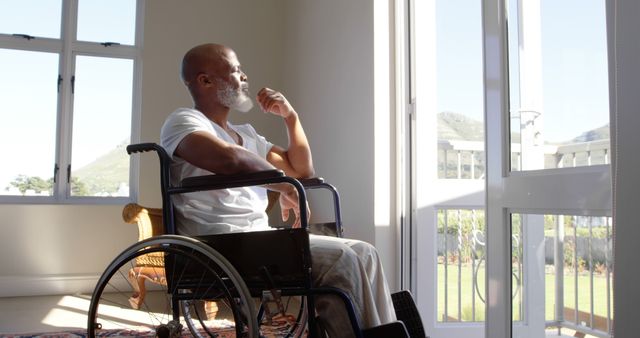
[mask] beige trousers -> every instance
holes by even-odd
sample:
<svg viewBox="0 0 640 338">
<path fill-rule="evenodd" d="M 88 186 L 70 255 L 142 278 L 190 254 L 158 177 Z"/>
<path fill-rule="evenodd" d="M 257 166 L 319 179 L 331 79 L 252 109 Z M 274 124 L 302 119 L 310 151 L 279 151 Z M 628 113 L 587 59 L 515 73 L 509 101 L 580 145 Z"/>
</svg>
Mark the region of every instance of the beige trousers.
<svg viewBox="0 0 640 338">
<path fill-rule="evenodd" d="M 362 329 L 388 323 L 396 320 L 395 312 L 388 287 L 377 251 L 373 246 L 365 242 L 357 240 L 324 236 L 310 235 L 310 247 L 312 259 L 312 276 L 315 287 L 334 287 L 345 291 L 350 297 L 354 305 L 356 316 Z M 342 300 L 336 296 L 316 296 L 316 309 L 331 338 L 346 337 L 354 336 L 348 316 Z"/>
</svg>

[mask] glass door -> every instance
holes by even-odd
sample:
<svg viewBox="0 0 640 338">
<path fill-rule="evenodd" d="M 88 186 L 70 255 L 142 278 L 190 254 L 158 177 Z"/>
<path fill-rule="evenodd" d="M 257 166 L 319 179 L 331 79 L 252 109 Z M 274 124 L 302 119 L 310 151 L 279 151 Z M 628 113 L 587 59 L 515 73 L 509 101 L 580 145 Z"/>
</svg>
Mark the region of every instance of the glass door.
<svg viewBox="0 0 640 338">
<path fill-rule="evenodd" d="M 413 110 L 411 114 L 412 132 L 412 222 L 416 247 L 412 267 L 416 273 L 414 287 L 427 332 L 432 337 L 538 337 L 579 334 L 606 337 L 611 324 L 611 206 L 608 67 L 604 1 L 500 0 L 473 1 L 433 0 L 409 2 Z"/>
<path fill-rule="evenodd" d="M 607 337 L 611 321 L 611 198 L 607 45 L 604 1 L 495 0 L 485 2 L 484 38 L 485 62 L 485 94 L 487 130 L 487 276 L 488 286 L 487 337 L 528 337 L 578 336 Z"/>
<path fill-rule="evenodd" d="M 484 138 L 482 39 L 482 12 L 481 1 L 437 0 L 433 1 L 414 1 L 411 8 L 414 25 L 413 32 L 415 113 L 412 120 L 415 128 L 413 170 L 415 195 L 413 206 L 415 213 L 414 225 L 416 240 L 416 294 L 428 335 L 432 337 L 483 337 L 486 304 L 485 275 L 486 254 L 484 192 L 486 171 Z"/>
</svg>

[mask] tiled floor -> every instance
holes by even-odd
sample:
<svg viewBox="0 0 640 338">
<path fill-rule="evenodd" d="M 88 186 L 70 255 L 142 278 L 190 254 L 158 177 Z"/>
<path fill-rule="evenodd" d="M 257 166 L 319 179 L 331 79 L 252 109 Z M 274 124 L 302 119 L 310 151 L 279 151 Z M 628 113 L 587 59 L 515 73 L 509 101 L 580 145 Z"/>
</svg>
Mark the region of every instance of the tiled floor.
<svg viewBox="0 0 640 338">
<path fill-rule="evenodd" d="M 55 332 L 72 329 L 86 329 L 87 319 L 87 309 L 89 305 L 90 295 L 67 295 L 63 296 L 48 296 L 28 297 L 0 298 L 0 334 L 15 333 L 46 332 Z"/>
</svg>

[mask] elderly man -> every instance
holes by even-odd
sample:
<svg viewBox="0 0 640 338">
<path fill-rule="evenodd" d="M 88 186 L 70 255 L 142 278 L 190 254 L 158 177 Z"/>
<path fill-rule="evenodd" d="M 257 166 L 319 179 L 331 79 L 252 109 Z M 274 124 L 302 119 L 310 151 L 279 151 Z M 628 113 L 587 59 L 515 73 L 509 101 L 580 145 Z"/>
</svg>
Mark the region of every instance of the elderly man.
<svg viewBox="0 0 640 338">
<path fill-rule="evenodd" d="M 218 44 L 206 44 L 191 48 L 183 58 L 181 76 L 193 99 L 194 108 L 181 108 L 170 114 L 161 130 L 161 144 L 172 158 L 171 177 L 174 184 L 187 177 L 211 174 L 232 174 L 274 169 L 283 170 L 289 177 L 306 178 L 314 174 L 311 151 L 298 114 L 282 94 L 269 88 L 262 88 L 255 99 L 262 110 L 282 118 L 287 129 L 289 145 L 286 149 L 272 144 L 258 134 L 250 124 L 234 125 L 228 121 L 231 110 L 248 111 L 254 106 L 248 92 L 248 79 L 232 49 Z M 354 302 L 356 313 L 362 326 L 366 328 L 394 321 L 396 317 L 382 267 L 374 247 L 363 241 L 311 235 L 310 246 L 312 257 L 312 277 L 316 286 L 329 286 L 339 288 L 347 292 Z M 269 228 L 266 212 L 267 200 L 265 188 L 247 187 L 216 191 L 198 192 L 178 196 L 174 199 L 179 233 L 187 235 L 201 235 L 240 231 L 264 230 Z M 316 299 L 316 309 L 331 337 L 351 336 L 352 332 L 346 311 L 340 300 L 334 296 L 323 296 Z M 283 217 L 291 210 L 297 213 L 295 226 L 299 225 L 298 198 L 296 191 L 291 186 L 282 184 L 268 187 L 280 192 L 280 200 Z"/>
</svg>

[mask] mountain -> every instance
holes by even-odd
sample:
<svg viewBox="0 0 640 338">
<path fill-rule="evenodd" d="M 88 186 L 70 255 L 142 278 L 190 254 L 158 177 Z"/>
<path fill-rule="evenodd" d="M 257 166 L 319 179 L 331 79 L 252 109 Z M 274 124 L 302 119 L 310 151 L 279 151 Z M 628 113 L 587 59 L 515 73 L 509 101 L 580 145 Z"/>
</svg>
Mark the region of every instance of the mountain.
<svg viewBox="0 0 640 338">
<path fill-rule="evenodd" d="M 446 140 L 484 141 L 484 125 L 482 121 L 475 120 L 458 113 L 445 111 L 438 114 L 437 118 L 438 132 L 438 139 Z"/>
<path fill-rule="evenodd" d="M 125 141 L 112 150 L 100 156 L 90 163 L 78 169 L 73 171 L 72 176 L 76 178 L 87 186 L 90 195 L 95 195 L 106 192 L 109 193 L 115 193 L 123 182 L 128 186 L 129 178 L 129 156 L 126 151 L 126 147 L 129 142 Z"/>
<path fill-rule="evenodd" d="M 571 143 L 586 142 L 603 139 L 610 139 L 610 130 L 609 123 L 603 126 L 583 133 L 577 137 L 565 143 Z"/>
<path fill-rule="evenodd" d="M 438 114 L 438 139 L 445 140 L 484 141 L 484 125 L 482 121 L 475 120 L 459 113 L 445 111 Z M 564 144 L 586 142 L 603 139 L 609 139 L 610 135 L 609 123 L 601 127 L 587 131 L 576 137 L 568 141 L 561 143 Z M 512 142 L 518 143 L 520 138 L 519 131 L 512 131 Z"/>
</svg>

